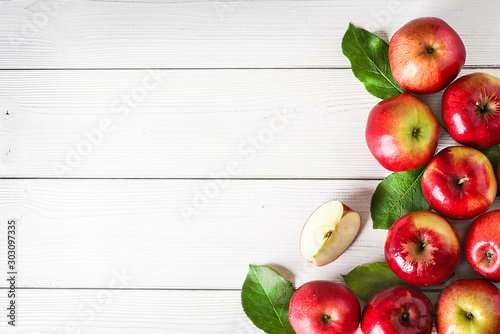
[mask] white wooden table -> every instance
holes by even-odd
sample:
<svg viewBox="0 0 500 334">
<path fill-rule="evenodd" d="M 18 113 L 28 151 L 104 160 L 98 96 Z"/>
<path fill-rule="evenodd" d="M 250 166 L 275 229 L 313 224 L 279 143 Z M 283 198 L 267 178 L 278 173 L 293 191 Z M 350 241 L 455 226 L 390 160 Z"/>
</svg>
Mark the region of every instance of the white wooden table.
<svg viewBox="0 0 500 334">
<path fill-rule="evenodd" d="M 386 231 L 372 229 L 369 208 L 371 196 L 379 181 L 389 174 L 369 155 L 363 132 L 368 112 L 378 99 L 368 94 L 352 73 L 339 45 L 350 21 L 387 39 L 408 20 L 422 16 L 440 16 L 462 36 L 468 52 L 463 74 L 480 70 L 500 77 L 500 3 L 492 1 L 272 1 L 125 1 L 16 0 L 0 2 L 0 257 L 0 277 L 7 276 L 7 221 L 18 218 L 17 327 L 7 326 L 8 282 L 0 279 L 0 333 L 260 333 L 246 317 L 240 306 L 240 289 L 250 263 L 273 266 L 296 286 L 317 278 L 342 282 L 341 275 L 358 265 L 384 260 L 383 247 Z M 317 206 L 330 199 L 341 200 L 362 214 L 362 231 L 347 252 L 332 265 L 316 268 L 300 257 L 297 241 L 304 221 Z M 424 98 L 439 116 L 440 94 Z M 454 279 L 473 275 L 463 260 Z M 454 143 L 443 131 L 440 148 Z M 470 222 L 454 224 L 462 236 Z M 434 301 L 442 286 L 427 291 Z"/>
</svg>

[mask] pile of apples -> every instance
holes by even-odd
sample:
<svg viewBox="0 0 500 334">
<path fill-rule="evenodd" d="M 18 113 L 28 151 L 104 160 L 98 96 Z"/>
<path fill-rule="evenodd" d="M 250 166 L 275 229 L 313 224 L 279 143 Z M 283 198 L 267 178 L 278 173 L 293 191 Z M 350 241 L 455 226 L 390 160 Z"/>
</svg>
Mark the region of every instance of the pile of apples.
<svg viewBox="0 0 500 334">
<path fill-rule="evenodd" d="M 500 210 L 487 212 L 495 199 L 500 181 L 500 163 L 496 171 L 486 156 L 480 150 L 500 144 L 500 79 L 485 73 L 475 73 L 463 76 L 454 82 L 465 62 L 466 50 L 460 37 L 447 23 L 437 18 L 425 17 L 410 21 L 395 33 L 389 44 L 389 61 L 395 81 L 408 92 L 381 101 L 370 111 L 366 129 L 366 140 L 371 153 L 382 166 L 391 171 L 409 171 L 429 163 L 422 176 L 422 192 L 433 211 L 418 211 L 407 214 L 396 221 L 388 232 L 384 250 L 388 267 L 400 278 L 413 286 L 426 287 L 443 283 L 452 275 L 460 259 L 461 245 L 457 232 L 447 219 L 466 220 L 477 217 L 468 230 L 463 241 L 463 248 L 468 264 L 485 279 L 460 279 L 447 286 L 438 297 L 435 315 L 437 333 L 442 334 L 475 333 L 500 334 L 500 290 L 489 281 L 500 282 Z M 301 286 L 292 297 L 289 312 L 290 323 L 297 333 L 355 333 L 361 323 L 362 333 L 431 333 L 433 321 L 433 307 L 427 296 L 413 288 L 406 286 L 391 287 L 378 292 L 368 301 L 362 313 L 356 296 L 344 285 L 327 281 L 312 281 Z M 318 267 L 327 264 L 338 258 L 353 242 L 361 226 L 361 216 L 340 201 L 331 201 L 322 205 L 309 217 L 301 233 L 300 250 L 303 257 Z M 430 108 L 421 100 L 410 93 L 425 94 L 437 92 L 446 88 L 442 97 L 442 117 L 444 125 L 452 138 L 462 145 L 448 147 L 435 154 L 439 138 L 439 121 Z"/>
</svg>

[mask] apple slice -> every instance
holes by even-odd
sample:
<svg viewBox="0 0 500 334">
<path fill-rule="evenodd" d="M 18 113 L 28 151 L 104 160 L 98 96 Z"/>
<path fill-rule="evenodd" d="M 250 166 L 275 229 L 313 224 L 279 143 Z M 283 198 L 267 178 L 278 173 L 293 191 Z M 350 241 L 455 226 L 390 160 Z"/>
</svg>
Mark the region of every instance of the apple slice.
<svg viewBox="0 0 500 334">
<path fill-rule="evenodd" d="M 317 266 L 322 266 L 334 261 L 351 245 L 359 231 L 361 223 L 361 218 L 358 212 L 354 211 L 339 201 L 334 200 L 325 203 L 316 209 L 311 215 L 306 222 L 301 233 L 300 240 L 300 251 L 302 256 L 309 262 Z"/>
</svg>

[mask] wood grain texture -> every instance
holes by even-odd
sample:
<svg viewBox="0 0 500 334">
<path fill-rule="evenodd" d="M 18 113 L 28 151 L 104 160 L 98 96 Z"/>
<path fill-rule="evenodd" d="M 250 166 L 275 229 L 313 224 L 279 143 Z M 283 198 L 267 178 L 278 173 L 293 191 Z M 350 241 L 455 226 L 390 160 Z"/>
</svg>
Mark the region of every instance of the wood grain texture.
<svg viewBox="0 0 500 334">
<path fill-rule="evenodd" d="M 18 300 L 18 316 L 16 328 L 8 327 L 5 320 L 0 322 L 1 332 L 28 334 L 53 333 L 63 334 L 70 333 L 123 333 L 127 334 L 148 333 L 222 333 L 241 334 L 262 333 L 248 319 L 240 307 L 240 291 L 199 291 L 129 290 L 56 290 L 20 289 Z M 1 309 L 6 309 L 5 298 L 0 300 Z"/>
<path fill-rule="evenodd" d="M 242 312 L 239 293 L 250 263 L 272 266 L 297 287 L 310 280 L 327 279 L 342 282 L 341 275 L 358 265 L 384 260 L 383 249 L 386 231 L 372 229 L 369 209 L 371 196 L 381 178 L 389 174 L 372 158 L 363 139 L 367 113 L 378 100 L 368 94 L 353 75 L 341 50 L 341 39 L 350 22 L 374 32 L 386 40 L 408 20 L 421 16 L 436 16 L 444 19 L 462 36 L 468 52 L 464 74 L 482 70 L 500 78 L 500 22 L 496 18 L 500 3 L 486 1 L 443 3 L 430 0 L 416 2 L 390 1 L 160 1 L 13 0 L 0 2 L 0 214 L 0 266 L 6 268 L 6 220 L 18 218 L 18 326 L 8 333 L 235 333 L 240 334 L 261 333 Z M 339 199 L 361 213 L 362 230 L 350 248 L 334 263 L 318 269 L 300 257 L 298 239 L 305 220 L 317 206 L 328 200 Z M 476 276 L 463 259 L 451 280 Z M 7 310 L 7 280 L 0 280 L 0 309 Z M 439 116 L 440 94 L 422 97 Z M 443 285 L 426 290 L 434 304 Z M 455 143 L 443 132 L 439 149 Z M 1 312 L 0 332 L 7 331 L 6 311 Z M 454 223 L 461 237 L 471 223 Z M 498 200 L 491 209 L 500 209 Z"/>
<path fill-rule="evenodd" d="M 7 332 L 28 334 L 43 333 L 101 333 L 105 334 L 118 333 L 130 334 L 143 333 L 168 333 L 176 334 L 195 333 L 260 334 L 264 333 L 255 327 L 240 308 L 240 291 L 186 291 L 144 290 L 140 291 L 120 290 L 47 290 L 32 289 L 20 291 L 19 302 L 24 306 L 16 328 L 10 328 Z M 433 302 L 437 299 L 437 293 L 426 293 Z M 6 324 L 0 321 L 0 330 L 5 330 Z M 0 299 L 0 307 L 7 306 Z"/>
<path fill-rule="evenodd" d="M 500 66 L 500 48 L 494 41 L 500 40 L 500 24 L 493 14 L 500 10 L 500 3 L 488 1 L 457 1 L 452 4 L 429 0 L 416 2 L 363 0 L 354 4 L 350 1 L 188 1 L 123 1 L 17 0 L 0 2 L 0 68 L 177 68 L 338 67 L 350 67 L 340 49 L 341 39 L 350 22 L 374 32 L 388 40 L 396 30 L 409 20 L 422 16 L 435 16 L 443 18 L 461 35 L 468 51 L 467 66 Z"/>
<path fill-rule="evenodd" d="M 327 181 L 321 180 L 232 180 L 220 186 L 213 180 L 6 180 L 0 184 L 0 229 L 4 232 L 7 219 L 20 218 L 18 243 L 19 263 L 19 287 L 106 288 L 109 281 L 118 275 L 127 277 L 127 288 L 224 289 L 239 289 L 248 270 L 248 263 L 273 266 L 297 286 L 314 279 L 329 279 L 342 282 L 341 274 L 345 274 L 358 265 L 384 260 L 383 249 L 386 231 L 373 229 L 369 213 L 370 200 L 378 181 L 348 180 Z M 303 224 L 317 206 L 331 199 L 340 200 L 362 214 L 362 228 L 357 238 L 345 254 L 332 264 L 317 269 L 300 257 L 298 241 Z M 471 275 L 471 271 L 464 262 L 457 272 L 456 278 Z M 464 234 L 469 223 L 455 223 L 460 235 Z M 6 248 L 6 233 L 0 233 L 0 249 Z M 6 257 L 0 257 L 0 268 L 6 266 Z M 8 282 L 2 281 L 0 286 L 5 287 Z M 500 208 L 498 201 L 493 208 Z"/>
<path fill-rule="evenodd" d="M 319 277 L 341 280 L 340 273 L 346 273 L 357 264 L 365 262 L 364 254 L 368 250 L 376 258 L 383 259 L 381 249 L 385 231 L 371 231 L 367 206 L 377 181 L 328 181 L 232 180 L 220 185 L 213 180 L 4 180 L 1 185 L 0 224 L 4 229 L 8 218 L 17 217 L 21 220 L 19 236 L 20 287 L 104 287 L 117 274 L 129 276 L 129 288 L 240 289 L 248 269 L 248 263 L 278 265 L 285 269 L 284 274 L 298 284 Z M 334 267 L 315 268 L 300 257 L 297 244 L 304 221 L 317 206 L 330 199 L 338 199 L 359 210 L 363 218 L 364 229 L 359 239 Z M 0 233 L 0 248 L 5 245 L 5 233 Z M 0 268 L 7 260 L 0 256 Z"/>
<path fill-rule="evenodd" d="M 380 179 L 389 174 L 370 154 L 364 139 L 365 126 L 369 111 L 379 100 L 367 93 L 349 69 L 334 70 L 250 70 L 76 71 L 1 71 L 0 79 L 0 175 L 4 177 L 75 177 L 206 178 L 221 177 L 244 178 L 335 178 Z M 440 115 L 440 93 L 421 97 Z M 440 148 L 455 144 L 443 130 Z M 500 76 L 500 70 L 484 69 L 490 74 Z M 464 74 L 478 70 L 465 70 Z"/>
</svg>

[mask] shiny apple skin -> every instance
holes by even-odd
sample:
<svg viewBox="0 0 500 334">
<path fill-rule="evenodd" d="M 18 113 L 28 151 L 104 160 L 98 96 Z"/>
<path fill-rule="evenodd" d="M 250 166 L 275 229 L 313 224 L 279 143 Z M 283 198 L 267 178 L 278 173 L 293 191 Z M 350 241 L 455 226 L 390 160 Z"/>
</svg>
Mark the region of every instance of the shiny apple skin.
<svg viewBox="0 0 500 334">
<path fill-rule="evenodd" d="M 438 334 L 496 334 L 500 333 L 500 291 L 494 284 L 482 279 L 463 279 L 454 282 L 444 289 L 438 298 L 436 309 L 436 326 Z M 466 312 L 473 314 L 472 320 L 467 319 Z"/>
<path fill-rule="evenodd" d="M 359 301 L 352 291 L 342 284 L 330 281 L 311 281 L 299 287 L 295 292 L 291 299 L 289 309 L 289 318 L 292 328 L 299 334 L 333 334 L 344 333 L 346 334 L 355 333 L 359 327 L 360 316 L 361 312 Z M 327 324 L 323 320 L 323 315 L 328 315 L 330 319 Z"/>
<path fill-rule="evenodd" d="M 389 46 L 389 60 L 393 76 L 397 83 L 403 88 L 410 92 L 423 94 L 436 92 L 442 90 L 455 79 L 460 72 L 465 62 L 466 56 L 466 49 L 459 35 L 444 20 L 434 17 L 423 17 L 412 20 L 400 28 L 392 37 Z M 432 48 L 433 53 L 427 53 L 428 48 Z"/>
<path fill-rule="evenodd" d="M 442 150 L 431 160 L 422 177 L 422 188 L 424 196 L 433 209 L 449 218 L 459 220 L 465 220 L 473 218 L 487 211 L 492 204 L 497 193 L 497 183 L 494 171 L 490 161 L 483 153 L 473 148 L 464 146 L 452 146 Z"/>
<path fill-rule="evenodd" d="M 430 211 L 415 211 L 407 214 L 398 219 L 389 230 L 387 235 L 384 249 L 386 261 L 391 270 L 401 279 L 415 286 L 432 286 L 442 283 L 450 277 L 458 264 L 460 257 L 460 241 L 456 230 L 446 219 L 437 214 Z"/>
<path fill-rule="evenodd" d="M 480 149 L 488 148 L 500 144 L 500 79 L 485 73 L 473 73 L 461 77 L 454 82 L 445 90 L 442 100 L 442 113 L 443 123 L 453 139 L 462 144 Z"/>
<path fill-rule="evenodd" d="M 375 294 L 367 303 L 363 311 L 361 323 L 361 329 L 364 334 L 430 334 L 432 331 L 432 304 L 428 297 L 422 293 L 412 288 L 405 286 L 394 286 L 382 290 Z"/>
<path fill-rule="evenodd" d="M 392 171 L 407 171 L 420 167 L 429 161 L 435 153 L 439 138 L 439 121 L 429 107 L 422 101 L 410 94 L 404 93 L 381 101 L 373 107 L 368 117 L 365 135 L 367 144 L 372 154 L 383 167 Z"/>
<path fill-rule="evenodd" d="M 464 240 L 464 250 L 466 259 L 470 266 L 478 273 L 485 278 L 491 281 L 500 282 L 500 210 L 495 210 L 486 213 L 476 218 L 467 231 Z"/>
</svg>

